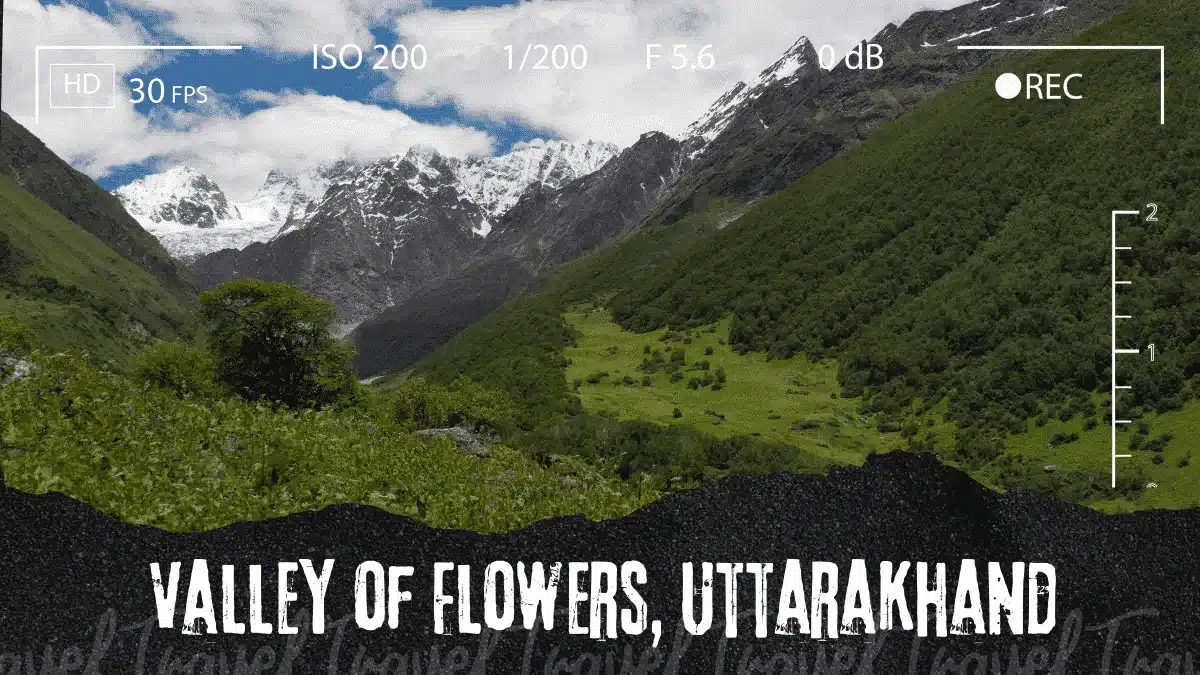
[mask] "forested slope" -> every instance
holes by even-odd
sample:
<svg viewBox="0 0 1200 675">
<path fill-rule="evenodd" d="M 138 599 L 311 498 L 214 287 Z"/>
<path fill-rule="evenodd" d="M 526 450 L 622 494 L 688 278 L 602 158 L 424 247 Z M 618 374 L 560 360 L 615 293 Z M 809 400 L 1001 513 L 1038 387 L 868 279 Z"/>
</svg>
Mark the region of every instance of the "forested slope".
<svg viewBox="0 0 1200 675">
<path fill-rule="evenodd" d="M 1121 346 L 1157 346 L 1157 360 L 1124 356 L 1120 378 L 1134 386 L 1121 415 L 1175 409 L 1193 395 L 1200 368 L 1200 235 L 1196 189 L 1200 175 L 1200 14 L 1181 0 L 1144 0 L 1074 40 L 1078 44 L 1165 44 L 1167 57 L 1167 125 L 1159 125 L 1157 52 L 1044 52 L 1003 63 L 1009 72 L 1083 72 L 1083 101 L 1003 101 L 993 91 L 997 69 L 981 73 L 883 128 L 848 152 L 732 221 L 691 232 L 668 224 L 648 228 L 625 243 L 564 268 L 547 290 L 509 305 L 457 337 L 415 369 L 441 380 L 465 373 L 506 389 L 526 405 L 560 414 L 572 407 L 560 346 L 572 339 L 559 314 L 572 302 L 599 298 L 628 330 L 696 327 L 734 316 L 731 340 L 741 351 L 838 359 L 843 396 L 862 396 L 865 412 L 881 412 L 882 428 L 899 428 L 906 416 L 943 414 L 952 425 L 951 454 L 974 466 L 996 457 L 1007 441 L 1049 410 L 1085 415 L 1108 389 L 1110 210 L 1158 205 L 1157 223 L 1129 217 L 1121 227 L 1121 277 L 1134 282 L 1120 299 L 1120 313 L 1136 317 L 1121 324 Z M 935 432 L 910 430 L 911 442 L 927 447 Z"/>
<path fill-rule="evenodd" d="M 784 358 L 798 353 L 839 358 L 845 396 L 865 396 L 867 410 L 897 414 L 917 398 L 930 405 L 948 396 L 949 416 L 962 429 L 957 444 L 960 455 L 984 458 L 998 453 L 1005 431 L 1020 431 L 1044 399 L 1061 400 L 1108 386 L 1110 210 L 1158 205 L 1158 221 L 1124 220 L 1120 277 L 1134 282 L 1121 296 L 1119 313 L 1135 316 L 1120 333 L 1123 346 L 1158 345 L 1158 360 L 1125 358 L 1121 371 L 1139 407 L 1175 409 L 1190 392 L 1184 381 L 1200 373 L 1200 232 L 1198 228 L 1200 173 L 1200 19 L 1190 2 L 1141 2 L 1076 41 L 1080 44 L 1165 44 L 1168 57 L 1167 125 L 1158 125 L 1158 66 L 1156 52 L 1048 52 L 1005 67 L 1016 72 L 1083 72 L 1086 90 L 1082 101 L 1003 101 L 991 89 L 997 71 L 987 72 L 939 97 L 749 212 L 744 218 L 613 300 L 614 318 L 629 329 L 696 326 L 733 314 L 733 344 Z"/>
</svg>

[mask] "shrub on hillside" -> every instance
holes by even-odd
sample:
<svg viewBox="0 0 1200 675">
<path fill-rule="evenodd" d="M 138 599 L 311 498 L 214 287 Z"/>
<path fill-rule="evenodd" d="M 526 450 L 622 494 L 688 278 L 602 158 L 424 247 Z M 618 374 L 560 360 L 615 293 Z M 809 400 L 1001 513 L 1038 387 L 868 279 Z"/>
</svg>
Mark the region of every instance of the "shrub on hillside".
<svg viewBox="0 0 1200 675">
<path fill-rule="evenodd" d="M 354 355 L 352 346 L 331 336 L 327 329 L 334 316 L 332 304 L 286 284 L 252 279 L 229 281 L 200 295 L 200 316 L 209 326 L 209 343 L 217 380 L 247 400 L 266 400 L 294 407 L 319 407 L 350 402 L 356 394 L 357 383 L 352 372 L 351 361 Z"/>
<path fill-rule="evenodd" d="M 205 351 L 184 343 L 158 343 L 147 348 L 138 358 L 135 364 L 133 373 L 136 380 L 171 391 L 181 397 L 210 395 L 214 389 L 212 358 Z"/>
<path fill-rule="evenodd" d="M 1049 442 L 1050 447 L 1076 442 L 1079 438 L 1078 432 L 1072 432 L 1068 433 L 1062 432 L 1054 434 L 1054 435 Z"/>
<path fill-rule="evenodd" d="M 34 349 L 34 336 L 32 330 L 24 323 L 5 315 L 0 315 L 0 357 L 18 358 L 26 356 Z"/>
<path fill-rule="evenodd" d="M 577 457 L 625 479 L 647 474 L 676 487 L 684 487 L 731 473 L 753 473 L 768 474 L 783 471 L 809 472 L 827 469 L 825 461 L 794 447 L 764 442 L 750 436 L 718 438 L 684 426 L 667 426 L 645 421 L 615 419 L 601 415 L 581 415 L 569 419 L 563 424 L 537 430 L 522 439 L 525 451 L 541 462 L 547 462 L 553 455 L 565 454 Z M 724 420 L 724 414 L 711 410 L 705 412 L 718 420 Z M 677 419 L 684 415 L 677 406 L 671 415 Z"/>
<path fill-rule="evenodd" d="M 1173 435 L 1169 433 L 1165 433 L 1143 444 L 1142 449 L 1146 451 L 1155 452 L 1162 452 L 1170 441 L 1173 439 Z"/>
<path fill-rule="evenodd" d="M 463 375 L 445 387 L 430 383 L 423 379 L 408 380 L 391 393 L 394 420 L 403 428 L 410 430 L 429 428 L 439 428 L 463 425 L 495 431 L 504 431 L 510 425 L 515 412 L 504 393 L 475 383 Z"/>
<path fill-rule="evenodd" d="M 23 266 L 25 262 L 20 250 L 14 247 L 9 236 L 6 232 L 0 231 L 0 282 L 14 283 L 19 280 Z"/>
<path fill-rule="evenodd" d="M 25 324 L 5 315 L 0 315 L 0 384 L 6 383 L 9 377 L 21 367 L 21 362 L 25 360 L 33 350 L 35 342 L 31 329 Z"/>
</svg>

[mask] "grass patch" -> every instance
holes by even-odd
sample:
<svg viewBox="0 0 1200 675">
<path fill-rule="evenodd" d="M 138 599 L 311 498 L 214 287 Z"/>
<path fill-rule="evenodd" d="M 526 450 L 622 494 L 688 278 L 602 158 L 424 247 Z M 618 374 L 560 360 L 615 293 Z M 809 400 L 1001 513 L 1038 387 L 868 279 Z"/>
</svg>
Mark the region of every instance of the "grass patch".
<svg viewBox="0 0 1200 675">
<path fill-rule="evenodd" d="M 1134 455 L 1117 461 L 1118 483 L 1128 485 L 1130 489 L 1111 490 L 1110 429 L 1106 417 L 1106 393 L 1091 396 L 1097 411 L 1091 415 L 1073 415 L 1064 420 L 1053 414 L 1026 419 L 1023 431 L 1006 436 L 1002 454 L 981 466 L 967 466 L 956 459 L 953 449 L 957 425 L 943 419 L 946 407 L 944 402 L 924 413 L 907 416 L 905 426 L 917 429 L 914 438 L 927 449 L 937 452 L 944 462 L 969 471 L 977 480 L 995 489 L 1018 487 L 1038 488 L 1104 512 L 1118 513 L 1157 508 L 1176 509 L 1200 507 L 1200 471 L 1194 464 L 1194 455 L 1200 447 L 1200 401 L 1193 400 L 1168 413 L 1143 412 L 1130 427 L 1118 427 L 1118 452 Z M 1143 423 L 1147 430 L 1142 449 L 1131 449 L 1130 443 Z M 1151 442 L 1165 435 L 1169 437 L 1158 453 Z M 1056 489 L 1046 489 L 1052 482 Z"/>
<path fill-rule="evenodd" d="M 563 350 L 568 360 L 567 378 L 589 412 L 611 415 L 619 419 L 639 419 L 665 424 L 683 424 L 717 437 L 753 436 L 768 442 L 790 445 L 839 464 L 860 464 L 868 453 L 901 446 L 899 435 L 882 433 L 857 413 L 857 401 L 838 396 L 837 364 L 829 360 L 813 364 L 802 357 L 767 360 L 763 354 L 737 355 L 728 345 L 729 325 L 727 321 L 673 334 L 664 329 L 642 334 L 628 332 L 613 322 L 607 310 L 583 305 L 563 315 L 569 326 L 579 332 L 575 346 Z M 646 346 L 663 354 L 665 365 L 657 369 L 638 369 L 647 355 Z M 684 365 L 670 371 L 671 355 L 683 349 Z M 697 381 L 702 382 L 707 374 L 713 382 L 694 386 Z M 719 382 L 718 368 L 724 373 L 724 382 Z M 649 376 L 649 387 L 642 381 Z"/>
<path fill-rule="evenodd" d="M 1130 450 L 1130 440 L 1137 435 L 1137 424 L 1118 430 L 1117 441 L 1118 452 L 1134 456 L 1117 460 L 1117 475 L 1137 475 L 1142 488 L 1133 498 L 1101 499 L 1091 501 L 1087 504 L 1102 511 L 1115 512 L 1159 508 L 1180 509 L 1200 506 L 1200 468 L 1192 455 L 1200 450 L 1200 401 L 1193 400 L 1177 410 L 1160 414 L 1148 413 L 1136 420 L 1145 424 L 1150 432 L 1144 436 L 1152 440 L 1168 433 L 1171 437 L 1159 453 L 1151 449 Z M 1058 470 L 1098 471 L 1107 485 L 1111 479 L 1110 462 L 1111 437 L 1110 429 L 1101 412 L 1097 423 L 1089 429 L 1085 418 L 1075 418 L 1065 422 L 1052 418 L 1041 428 L 1031 421 L 1027 432 L 1009 437 L 1005 455 L 1029 458 L 1036 466 L 1055 465 Z M 1069 443 L 1051 444 L 1056 436 L 1078 434 L 1078 440 Z M 1152 482 L 1158 487 L 1145 487 Z"/>
<path fill-rule="evenodd" d="M 718 437 L 750 436 L 795 446 L 835 463 L 860 463 L 868 452 L 900 449 L 906 445 L 899 433 L 880 432 L 875 419 L 864 418 L 857 410 L 861 400 L 837 397 L 837 364 L 830 360 L 813 364 L 802 357 L 768 360 L 761 354 L 739 355 L 728 346 L 729 321 L 683 331 L 662 329 L 639 335 L 615 325 L 606 309 L 580 305 L 563 316 L 577 334 L 576 346 L 566 348 L 568 380 L 588 411 L 621 419 L 685 425 Z M 1138 432 L 1138 424 L 1118 432 L 1118 452 L 1131 452 L 1132 458 L 1118 460 L 1118 479 L 1137 482 L 1134 489 L 1113 493 L 1109 468 L 1110 439 L 1103 396 L 1095 396 L 1096 415 L 1075 415 L 1063 421 L 1056 414 L 1027 420 L 1024 432 L 1006 436 L 1003 454 L 982 466 L 966 466 L 953 453 L 957 425 L 945 420 L 946 402 L 906 418 L 905 425 L 915 429 L 914 439 L 932 439 L 931 447 L 944 461 L 970 472 L 976 479 L 993 488 L 1035 487 L 1106 512 L 1200 507 L 1200 443 L 1200 401 L 1193 400 L 1177 410 L 1161 414 L 1149 412 L 1137 419 L 1148 427 L 1142 448 L 1130 450 L 1130 442 Z M 641 368 L 647 347 L 661 352 L 667 365 L 676 349 L 684 349 L 685 363 L 676 376 L 661 367 L 648 374 Z M 722 367 L 727 377 L 721 389 L 688 386 L 690 379 Z M 1166 435 L 1169 439 L 1156 451 L 1153 441 Z M 698 364 L 709 361 L 708 372 Z"/>
<path fill-rule="evenodd" d="M 24 319 L 38 336 L 40 343 L 50 348 L 87 350 L 97 361 L 110 360 L 125 365 L 146 343 L 157 339 L 175 339 L 190 332 L 188 309 L 150 274 L 124 258 L 92 234 L 62 216 L 7 177 L 0 174 L 0 217 L 16 259 L 20 260 L 17 278 L 0 282 L 0 312 Z"/>
</svg>

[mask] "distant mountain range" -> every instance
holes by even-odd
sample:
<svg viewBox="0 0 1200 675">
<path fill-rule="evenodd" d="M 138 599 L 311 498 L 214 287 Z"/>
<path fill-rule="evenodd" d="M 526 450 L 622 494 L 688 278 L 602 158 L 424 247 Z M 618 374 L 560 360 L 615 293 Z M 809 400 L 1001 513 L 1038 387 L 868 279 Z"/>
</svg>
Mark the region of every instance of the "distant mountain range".
<svg viewBox="0 0 1200 675">
<path fill-rule="evenodd" d="M 150 175 L 117 189 L 114 193 L 145 229 L 155 235 L 175 257 L 188 261 L 200 255 L 225 248 L 242 248 L 256 242 L 269 240 L 281 232 L 286 224 L 302 218 L 309 205 L 320 200 L 330 185 L 352 173 L 356 168 L 351 162 L 339 161 L 320 166 L 301 175 L 287 175 L 274 171 L 270 172 L 264 184 L 251 199 L 244 202 L 230 202 L 223 191 L 213 180 L 189 167 L 183 166 Z"/>
<path fill-rule="evenodd" d="M 368 167 L 345 159 L 325 163 L 300 174 L 291 175 L 272 170 L 259 190 L 245 202 L 232 202 L 213 180 L 190 167 L 180 166 L 144 177 L 113 191 L 127 210 L 176 257 L 190 261 L 199 256 L 228 248 L 239 249 L 306 226 L 305 217 L 316 211 L 331 186 L 355 180 L 356 174 L 369 168 L 375 179 L 386 180 L 377 161 Z M 475 228 L 482 237 L 491 229 L 490 219 L 497 218 L 514 205 L 530 186 L 551 190 L 597 169 L 618 152 L 615 145 L 593 142 L 576 144 L 560 141 L 538 142 L 526 144 L 504 155 L 493 157 L 445 158 L 448 175 L 444 176 L 460 195 L 480 208 L 484 215 Z M 414 167 L 429 167 L 438 153 L 432 151 L 412 150 L 390 159 L 392 168 L 399 168 L 401 159 L 408 159 Z"/>
<path fill-rule="evenodd" d="M 335 302 L 343 332 L 362 326 L 353 336 L 366 372 L 403 368 L 504 302 L 534 288 L 555 266 L 612 243 L 651 222 L 677 220 L 718 196 L 748 203 L 776 193 L 890 121 L 998 57 L 991 53 L 957 51 L 965 39 L 1011 44 L 1060 41 L 1107 18 L 1127 0 L 1084 0 L 1065 6 L 1043 0 L 974 2 L 948 11 L 919 11 L 899 26 L 889 25 L 870 41 L 883 47 L 884 63 L 880 70 L 822 69 L 812 42 L 802 37 L 754 80 L 735 85 L 690 126 L 683 140 L 652 132 L 622 152 L 608 144 L 553 141 L 529 145 L 502 156 L 461 160 L 418 149 L 362 166 L 337 161 L 302 176 L 271 175 L 256 195 L 245 203 L 231 203 L 211 180 L 184 167 L 151 176 L 115 191 L 130 212 L 176 256 L 188 261 L 205 286 L 245 276 L 291 282 Z"/>
<path fill-rule="evenodd" d="M 344 162 L 317 169 L 317 175 L 290 178 L 274 177 L 249 204 L 231 204 L 193 172 L 173 172 L 191 177 L 184 192 L 150 189 L 158 182 L 172 187 L 180 181 L 156 176 L 117 191 L 150 231 L 164 233 L 164 242 L 191 260 L 192 268 L 206 286 L 242 276 L 289 282 L 334 302 L 343 331 L 397 303 L 421 284 L 453 272 L 472 260 L 499 219 L 527 195 L 553 191 L 603 166 L 618 150 L 611 144 L 552 141 L 527 144 L 503 156 L 462 160 L 422 149 L 357 166 Z M 222 248 L 235 239 L 242 248 Z"/>
</svg>

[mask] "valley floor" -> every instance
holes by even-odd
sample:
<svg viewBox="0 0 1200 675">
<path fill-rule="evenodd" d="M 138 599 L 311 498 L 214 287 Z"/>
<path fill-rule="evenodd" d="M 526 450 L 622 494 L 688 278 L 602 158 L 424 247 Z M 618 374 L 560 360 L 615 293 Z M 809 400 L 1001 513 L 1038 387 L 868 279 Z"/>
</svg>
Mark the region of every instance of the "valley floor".
<svg viewBox="0 0 1200 675">
<path fill-rule="evenodd" d="M 796 447 L 839 464 L 861 464 L 867 454 L 905 448 L 909 442 L 897 432 L 881 432 L 876 420 L 860 415 L 858 399 L 841 398 L 834 359 L 813 363 L 802 358 L 768 360 L 762 353 L 738 354 L 728 346 L 729 320 L 683 333 L 662 329 L 643 334 L 626 331 L 612 321 L 609 311 L 588 305 L 573 308 L 563 316 L 578 335 L 575 346 L 566 348 L 567 380 L 589 412 L 625 419 L 687 426 L 716 437 L 751 436 Z M 1118 452 L 1134 455 L 1118 461 L 1118 476 L 1137 476 L 1137 489 L 1124 496 L 1110 492 L 1110 432 L 1104 417 L 1103 396 L 1096 396 L 1097 416 L 1029 420 L 1026 432 L 1008 437 L 1004 454 L 981 467 L 966 467 L 977 479 L 996 488 L 1027 487 L 1039 489 L 1109 512 L 1200 506 L 1200 468 L 1193 460 L 1193 450 L 1200 446 L 1200 401 L 1191 401 L 1179 410 L 1140 418 L 1146 428 L 1141 449 L 1128 449 L 1139 425 L 1118 433 Z M 951 453 L 956 427 L 943 420 L 940 406 L 924 414 L 910 416 L 921 436 L 935 439 L 934 450 L 948 464 L 959 465 Z M 671 351 L 683 349 L 682 376 L 673 381 L 669 373 L 646 369 L 642 362 L 658 351 L 669 362 Z M 727 376 L 723 386 L 689 386 L 689 381 L 721 368 Z"/>
<path fill-rule="evenodd" d="M 598 413 L 609 413 L 620 419 L 641 419 L 666 425 L 683 424 L 717 437 L 754 436 L 766 441 L 794 446 L 841 464 L 860 464 L 868 453 L 901 447 L 899 434 L 879 432 L 871 421 L 857 414 L 857 401 L 840 397 L 836 362 L 810 363 L 801 357 L 785 360 L 766 360 L 762 354 L 738 355 L 726 344 L 729 331 L 728 321 L 679 334 L 663 329 L 643 334 L 628 332 L 613 322 L 607 309 L 583 307 L 564 315 L 569 325 L 582 333 L 575 346 L 566 348 L 568 383 L 579 382 L 578 392 L 586 409 Z M 680 369 L 682 377 L 672 383 L 670 373 L 640 370 L 647 347 L 664 353 L 669 362 L 671 350 L 683 349 L 686 364 Z M 722 368 L 727 380 L 718 390 L 710 386 L 689 387 L 689 380 L 713 373 Z"/>
</svg>

